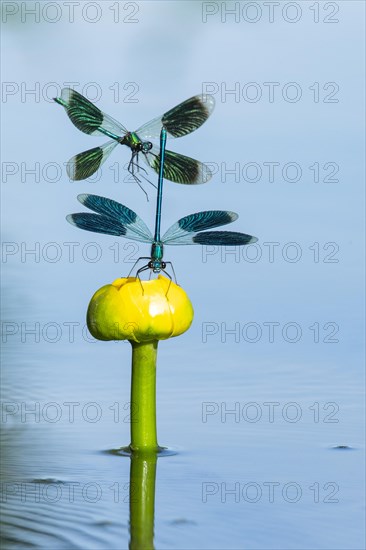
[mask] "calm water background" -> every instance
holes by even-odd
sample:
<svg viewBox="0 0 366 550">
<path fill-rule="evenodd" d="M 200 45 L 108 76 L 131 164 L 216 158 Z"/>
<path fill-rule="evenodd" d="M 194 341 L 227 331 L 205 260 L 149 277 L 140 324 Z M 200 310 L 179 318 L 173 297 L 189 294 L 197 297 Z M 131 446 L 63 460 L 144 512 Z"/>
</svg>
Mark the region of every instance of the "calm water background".
<svg viewBox="0 0 366 550">
<path fill-rule="evenodd" d="M 78 132 L 51 99 L 64 84 L 72 81 L 104 110 L 132 130 L 210 84 L 218 103 L 212 117 L 199 131 L 170 145 L 172 149 L 218 165 L 218 172 L 209 184 L 189 189 L 166 181 L 163 209 L 163 229 L 190 212 L 219 208 L 235 210 L 241 215 L 233 228 L 258 236 L 258 246 L 238 255 L 195 247 L 171 248 L 166 252 L 195 307 L 195 323 L 186 335 L 160 344 L 158 366 L 158 423 L 160 444 L 177 449 L 177 455 L 158 459 L 155 502 L 155 547 L 176 549 L 364 549 L 363 266 L 363 78 L 364 3 L 360 2 L 298 2 L 300 19 L 294 24 L 295 11 L 284 12 L 282 1 L 270 24 L 266 4 L 256 1 L 250 9 L 241 1 L 239 19 L 220 12 L 221 3 L 153 2 L 78 3 L 72 23 L 64 2 L 41 13 L 39 24 L 15 2 L 3 2 L 3 126 L 3 347 L 2 398 L 3 402 L 2 467 L 3 492 L 2 513 L 4 548 L 103 549 L 129 547 L 129 459 L 103 453 L 129 443 L 128 407 L 130 378 L 130 346 L 122 342 L 94 342 L 84 329 L 87 303 L 96 289 L 130 270 L 133 259 L 149 251 L 142 245 L 75 230 L 63 220 L 68 213 L 79 211 L 76 194 L 89 191 L 122 201 L 153 225 L 154 195 L 148 204 L 139 188 L 127 178 L 122 166 L 130 159 L 126 148 L 117 149 L 103 168 L 100 181 L 69 182 L 62 164 L 73 155 L 104 141 Z M 298 182 L 291 169 L 283 177 L 282 168 L 292 161 L 302 168 Z M 270 162 L 276 163 L 274 181 L 267 176 Z M 240 178 L 227 172 L 239 162 Z M 275 83 L 273 101 L 269 101 L 269 82 Z M 323 181 L 338 166 L 334 181 Z M 240 97 L 224 93 L 238 87 Z M 204 23 L 202 12 L 215 9 Z M 313 175 L 319 162 L 319 182 Z M 121 181 L 115 181 L 118 162 Z M 26 171 L 39 169 L 40 177 Z M 250 102 L 256 92 L 263 97 Z M 259 165 L 263 174 L 255 180 Z M 300 91 L 299 101 L 290 101 Z"/>
</svg>

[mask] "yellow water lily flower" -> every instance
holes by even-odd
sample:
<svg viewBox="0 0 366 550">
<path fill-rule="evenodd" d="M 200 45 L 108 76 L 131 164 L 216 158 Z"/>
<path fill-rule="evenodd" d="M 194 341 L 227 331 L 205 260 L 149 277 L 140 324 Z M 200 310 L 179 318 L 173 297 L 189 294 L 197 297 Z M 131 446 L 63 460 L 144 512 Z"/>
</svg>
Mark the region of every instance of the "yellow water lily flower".
<svg viewBox="0 0 366 550">
<path fill-rule="evenodd" d="M 131 342 L 142 343 L 162 340 L 182 334 L 190 327 L 193 319 L 193 307 L 187 295 L 183 289 L 160 274 L 157 279 L 146 281 L 141 281 L 136 278 L 118 278 L 113 283 L 101 287 L 93 296 L 88 307 L 87 322 L 89 330 L 96 339 L 103 340 L 130 340 Z"/>
</svg>

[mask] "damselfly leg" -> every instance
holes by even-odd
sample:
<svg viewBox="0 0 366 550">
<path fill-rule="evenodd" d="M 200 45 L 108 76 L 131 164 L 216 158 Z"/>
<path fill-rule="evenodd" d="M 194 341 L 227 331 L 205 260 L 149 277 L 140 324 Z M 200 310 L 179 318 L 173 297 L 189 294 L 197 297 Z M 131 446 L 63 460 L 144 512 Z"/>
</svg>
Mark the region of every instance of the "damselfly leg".
<svg viewBox="0 0 366 550">
<path fill-rule="evenodd" d="M 171 267 L 173 273 L 174 279 L 176 284 L 178 285 L 178 284 L 174 268 L 172 262 L 168 261 L 169 262 L 165 262 L 167 266 L 169 264 Z M 165 270 L 161 270 L 165 273 L 167 272 Z"/>
<path fill-rule="evenodd" d="M 127 277 L 129 278 L 131 274 L 135 268 L 138 263 L 142 260 L 149 260 L 152 258 L 148 257 L 141 257 L 136 260 Z"/>
<path fill-rule="evenodd" d="M 138 163 L 138 152 L 133 152 L 127 168 L 128 171 L 134 180 L 142 190 L 146 197 L 147 201 L 149 201 L 148 193 L 145 190 L 141 184 L 140 178 L 142 178 L 156 189 L 158 187 L 152 182 L 141 172 L 145 172 L 145 174 L 148 174 L 147 170 Z M 136 176 L 138 172 L 139 176 Z"/>
</svg>

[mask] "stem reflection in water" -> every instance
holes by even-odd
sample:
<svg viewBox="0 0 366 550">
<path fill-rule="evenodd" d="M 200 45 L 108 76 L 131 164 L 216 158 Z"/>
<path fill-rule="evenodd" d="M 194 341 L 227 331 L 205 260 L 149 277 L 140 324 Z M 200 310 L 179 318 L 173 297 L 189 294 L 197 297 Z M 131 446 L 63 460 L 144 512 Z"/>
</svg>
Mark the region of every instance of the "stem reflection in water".
<svg viewBox="0 0 366 550">
<path fill-rule="evenodd" d="M 130 535 L 129 550 L 153 550 L 154 526 L 155 487 L 157 456 L 155 452 L 146 453 L 135 452 L 131 454 L 130 477 Z"/>
</svg>

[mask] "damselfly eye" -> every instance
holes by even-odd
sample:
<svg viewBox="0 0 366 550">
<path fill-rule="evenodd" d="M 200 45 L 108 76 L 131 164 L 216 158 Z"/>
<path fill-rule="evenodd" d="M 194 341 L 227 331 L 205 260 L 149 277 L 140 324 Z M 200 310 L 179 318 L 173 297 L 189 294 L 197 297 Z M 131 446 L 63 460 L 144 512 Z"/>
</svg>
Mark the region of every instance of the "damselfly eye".
<svg viewBox="0 0 366 550">
<path fill-rule="evenodd" d="M 151 270 L 152 269 L 154 268 L 154 264 L 151 260 L 148 264 L 148 266 Z"/>
<path fill-rule="evenodd" d="M 166 263 L 165 262 L 161 262 L 161 265 L 164 270 L 166 267 Z"/>
</svg>

